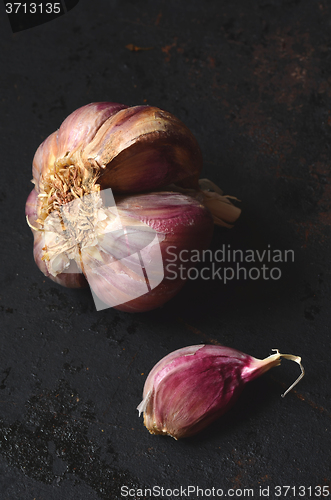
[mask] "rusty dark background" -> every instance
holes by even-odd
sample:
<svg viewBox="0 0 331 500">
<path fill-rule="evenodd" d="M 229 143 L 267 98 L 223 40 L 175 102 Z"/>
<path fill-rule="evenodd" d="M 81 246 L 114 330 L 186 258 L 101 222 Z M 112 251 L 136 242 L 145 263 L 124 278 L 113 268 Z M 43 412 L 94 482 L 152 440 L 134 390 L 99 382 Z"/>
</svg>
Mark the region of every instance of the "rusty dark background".
<svg viewBox="0 0 331 500">
<path fill-rule="evenodd" d="M 0 251 L 0 496 L 1 500 L 78 500 L 121 499 L 120 486 L 136 488 L 158 485 L 167 488 L 194 485 L 204 488 L 254 488 L 256 498 L 260 487 L 269 487 L 271 499 L 276 485 L 331 487 L 330 272 L 331 178 L 330 169 L 331 110 L 331 4 L 326 0 L 201 0 L 97 1 L 81 0 L 75 8 L 60 18 L 32 29 L 13 34 L 3 9 L 0 19 L 1 228 Z M 31 163 L 36 148 L 76 107 L 101 100 L 158 106 L 175 114 L 190 127 L 200 143 L 204 159 L 204 175 L 241 200 L 242 216 L 233 230 L 215 229 L 213 250 L 225 244 L 234 249 L 293 249 L 296 260 L 281 264 L 282 279 L 270 280 L 190 281 L 178 296 L 159 310 L 141 314 L 122 313 L 112 309 L 96 312 L 89 290 L 67 290 L 46 279 L 33 263 L 32 236 L 24 217 L 24 203 L 31 189 Z M 147 373 L 160 358 L 176 348 L 203 342 L 219 342 L 263 359 L 275 348 L 302 356 L 307 376 L 284 400 L 279 396 L 298 374 L 298 366 L 287 361 L 247 386 L 240 400 L 230 412 L 197 437 L 180 441 L 148 434 L 136 409 Z M 291 489 L 286 498 L 295 498 Z"/>
</svg>

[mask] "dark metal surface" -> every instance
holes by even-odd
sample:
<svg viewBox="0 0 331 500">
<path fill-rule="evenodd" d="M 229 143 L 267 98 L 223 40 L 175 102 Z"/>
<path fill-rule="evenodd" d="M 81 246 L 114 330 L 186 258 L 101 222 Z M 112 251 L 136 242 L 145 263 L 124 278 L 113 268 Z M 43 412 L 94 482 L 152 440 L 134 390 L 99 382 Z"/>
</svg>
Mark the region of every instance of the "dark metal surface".
<svg viewBox="0 0 331 500">
<path fill-rule="evenodd" d="M 1 333 L 0 366 L 0 496 L 2 500 L 51 500 L 120 499 L 120 486 L 177 488 L 192 485 L 209 488 L 253 488 L 257 498 L 260 488 L 270 487 L 270 498 L 276 498 L 275 486 L 331 486 L 330 453 L 330 232 L 331 44 L 330 40 L 331 8 L 327 0 L 181 1 L 81 1 L 67 15 L 44 25 L 13 35 L 3 11 L 1 17 L 0 85 L 1 169 L 0 309 Z M 96 312 L 89 290 L 66 290 L 43 277 L 32 258 L 32 236 L 24 218 L 24 203 L 31 189 L 31 161 L 36 148 L 74 109 L 89 102 L 106 100 L 133 104 L 148 103 L 172 112 L 188 125 L 198 139 L 204 158 L 204 175 L 220 185 L 226 192 L 241 198 L 242 216 L 234 230 L 215 229 L 213 250 L 229 244 L 232 249 L 294 249 L 295 261 L 280 264 L 282 275 L 279 280 L 233 280 L 225 285 L 220 279 L 189 281 L 180 294 L 158 311 L 132 315 L 111 309 Z M 298 374 L 298 367 L 287 362 L 247 386 L 235 408 L 199 436 L 181 441 L 149 435 L 136 411 L 148 371 L 165 354 L 185 345 L 216 341 L 262 358 L 274 348 L 302 356 L 307 376 L 284 400 L 279 396 Z M 150 50 L 133 51 L 132 45 Z M 286 498 L 294 498 L 293 488 Z"/>
</svg>

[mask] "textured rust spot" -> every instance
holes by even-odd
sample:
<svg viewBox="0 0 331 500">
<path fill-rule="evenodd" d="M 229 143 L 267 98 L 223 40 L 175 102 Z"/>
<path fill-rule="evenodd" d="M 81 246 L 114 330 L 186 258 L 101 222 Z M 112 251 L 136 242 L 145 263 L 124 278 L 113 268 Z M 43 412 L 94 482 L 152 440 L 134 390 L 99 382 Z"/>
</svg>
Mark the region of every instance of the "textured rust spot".
<svg viewBox="0 0 331 500">
<path fill-rule="evenodd" d="M 161 48 L 162 52 L 166 54 L 165 61 L 168 62 L 170 61 L 171 57 L 171 49 L 175 47 L 176 47 L 177 43 L 177 37 L 175 37 L 173 43 L 165 46 Z"/>
</svg>

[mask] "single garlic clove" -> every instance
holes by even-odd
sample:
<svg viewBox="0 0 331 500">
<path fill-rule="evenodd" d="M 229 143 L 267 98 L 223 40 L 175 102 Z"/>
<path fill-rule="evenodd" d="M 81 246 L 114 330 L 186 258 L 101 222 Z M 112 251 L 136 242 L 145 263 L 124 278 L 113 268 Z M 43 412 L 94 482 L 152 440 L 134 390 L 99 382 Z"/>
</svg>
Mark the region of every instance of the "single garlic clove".
<svg viewBox="0 0 331 500">
<path fill-rule="evenodd" d="M 178 183 L 190 187 L 198 187 L 198 179 L 202 166 L 202 158 L 200 149 L 195 138 L 188 128 L 179 120 L 171 114 L 154 107 L 144 106 L 136 106 L 120 111 L 104 123 L 88 146 L 83 150 L 82 159 L 85 165 L 94 160 L 103 170 L 98 181 L 102 189 L 110 186 L 115 193 L 127 193 L 147 191 L 158 189 L 170 183 Z"/>
<path fill-rule="evenodd" d="M 65 167 L 74 151 L 84 148 L 94 137 L 96 133 L 103 123 L 111 116 L 127 106 L 117 103 L 99 102 L 97 103 L 91 103 L 76 110 L 65 119 L 58 130 L 53 133 L 38 147 L 33 160 L 33 180 L 39 193 L 46 189 L 45 182 L 56 170 L 55 165 L 61 160 Z"/>
<path fill-rule="evenodd" d="M 151 434 L 160 434 L 169 435 L 177 439 L 194 435 L 225 413 L 236 401 L 246 383 L 256 378 L 271 368 L 280 364 L 281 358 L 291 359 L 299 364 L 301 368 L 301 374 L 291 388 L 301 379 L 304 373 L 300 358 L 296 356 L 280 354 L 278 351 L 264 360 L 260 360 L 231 348 L 213 345 L 197 345 L 180 349 L 171 353 L 158 362 L 151 371 L 146 380 L 143 393 L 143 400 L 138 407 L 139 414 L 144 412 L 144 423 Z"/>
<path fill-rule="evenodd" d="M 121 110 L 127 108 L 127 106 L 119 103 L 103 102 L 95 102 L 84 106 L 71 113 L 63 122 L 59 128 L 57 140 L 58 144 L 58 157 L 61 158 L 69 153 L 69 155 L 78 148 L 82 150 L 92 141 L 100 128 L 109 118 L 117 113 Z"/>
<path fill-rule="evenodd" d="M 213 224 L 210 212 L 197 200 L 182 193 L 163 191 L 151 193 L 132 195 L 125 197 L 115 196 L 117 208 L 123 211 L 131 220 L 136 219 L 148 225 L 158 232 L 166 234 L 166 239 L 162 243 L 164 246 L 164 256 L 167 257 L 166 250 L 170 245 L 176 246 L 175 251 L 179 252 L 184 249 L 195 249 L 200 250 L 208 247 L 212 238 L 213 230 Z"/>
</svg>

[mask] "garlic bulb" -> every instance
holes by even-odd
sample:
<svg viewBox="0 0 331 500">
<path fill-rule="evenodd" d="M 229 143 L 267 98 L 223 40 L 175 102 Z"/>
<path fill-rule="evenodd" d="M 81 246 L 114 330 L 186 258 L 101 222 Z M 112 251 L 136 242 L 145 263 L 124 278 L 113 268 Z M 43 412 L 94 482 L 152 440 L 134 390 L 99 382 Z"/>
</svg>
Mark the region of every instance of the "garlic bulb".
<svg viewBox="0 0 331 500">
<path fill-rule="evenodd" d="M 56 282 L 68 287 L 90 286 L 98 309 L 111 306 L 128 311 L 146 311 L 162 305 L 179 291 L 185 280 L 168 280 L 163 265 L 164 252 L 170 244 L 178 248 L 203 250 L 210 244 L 214 223 L 230 228 L 241 212 L 210 181 L 198 181 L 203 159 L 197 142 L 187 127 L 171 114 L 154 107 L 146 106 L 127 107 L 121 104 L 102 102 L 83 106 L 67 117 L 58 130 L 49 136 L 37 149 L 33 162 L 33 182 L 35 186 L 26 203 L 26 217 L 34 235 L 34 258 L 42 272 Z"/>
<path fill-rule="evenodd" d="M 183 348 L 173 352 L 166 356 L 156 364 L 147 377 L 143 392 L 143 400 L 138 407 L 139 415 L 143 412 L 145 425 L 151 434 L 160 434 L 172 436 L 176 439 L 191 436 L 199 432 L 230 409 L 237 399 L 246 383 L 258 377 L 273 367 L 279 365 L 282 358 L 290 359 L 298 363 L 301 368 L 301 374 L 295 382 L 283 395 L 288 393 L 304 375 L 300 357 L 277 352 L 262 360 L 257 359 L 232 348 L 215 345 L 196 345 Z"/>
</svg>

